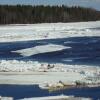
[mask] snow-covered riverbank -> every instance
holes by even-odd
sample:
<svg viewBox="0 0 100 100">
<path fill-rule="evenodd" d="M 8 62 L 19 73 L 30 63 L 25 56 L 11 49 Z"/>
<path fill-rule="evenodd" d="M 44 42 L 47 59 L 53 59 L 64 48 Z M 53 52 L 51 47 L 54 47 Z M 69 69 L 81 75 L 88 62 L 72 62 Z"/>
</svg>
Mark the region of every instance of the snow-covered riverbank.
<svg viewBox="0 0 100 100">
<path fill-rule="evenodd" d="M 89 36 L 100 36 L 100 21 L 95 21 L 97 22 L 93 21 L 95 22 L 86 22 L 70 23 L 51 23 L 47 24 L 49 23 L 41 24 L 34 24 L 18 25 L 12 25 L 0 26 L 0 42 L 11 42 L 18 41 L 35 40 L 43 39 L 60 38 L 72 37 Z"/>
<path fill-rule="evenodd" d="M 98 67 L 89 66 L 81 65 L 75 65 L 53 64 L 41 63 L 29 61 L 25 62 L 23 61 L 19 61 L 13 60 L 15 61 L 9 60 L 11 61 L 4 61 L 4 60 L 0 62 L 0 84 L 47 84 L 45 83 L 51 84 L 51 83 L 53 84 L 58 82 L 61 81 L 65 83 L 72 84 L 76 82 L 77 81 L 85 82 L 88 83 L 89 82 L 98 83 L 100 82 L 100 80 L 94 80 L 94 79 L 90 81 L 87 79 L 86 81 L 86 78 L 91 77 L 96 77 L 100 75 L 100 68 Z"/>
<path fill-rule="evenodd" d="M 27 84 L 27 85 L 30 84 L 40 84 L 51 83 L 49 84 L 54 83 L 52 84 L 59 82 L 59 80 L 63 81 L 64 82 L 68 82 L 70 83 L 75 81 L 77 79 L 75 78 L 76 76 L 78 80 L 82 80 L 80 79 L 84 78 L 84 76 L 79 74 L 80 73 L 76 73 L 72 72 L 71 73 L 69 72 L 63 73 L 65 72 L 45 72 L 47 73 L 41 72 L 32 72 L 34 73 L 30 72 L 32 73 L 29 72 L 25 73 L 24 71 L 24 73 L 6 72 L 7 73 L 1 72 L 0 75 L 0 84 L 24 84 L 22 85 Z"/>
<path fill-rule="evenodd" d="M 89 74 L 90 73 L 98 73 L 98 75 L 100 71 L 100 67 L 99 65 L 97 66 L 92 65 L 94 66 L 89 65 L 91 66 L 87 65 L 73 65 L 58 63 L 54 63 L 56 64 L 52 63 L 53 64 L 48 63 L 40 63 L 37 61 L 26 61 L 10 60 L 1 60 L 0 63 L 0 72 L 35 72 L 33 71 L 38 72 L 78 72 L 80 73 L 81 71 L 85 71 Z"/>
</svg>

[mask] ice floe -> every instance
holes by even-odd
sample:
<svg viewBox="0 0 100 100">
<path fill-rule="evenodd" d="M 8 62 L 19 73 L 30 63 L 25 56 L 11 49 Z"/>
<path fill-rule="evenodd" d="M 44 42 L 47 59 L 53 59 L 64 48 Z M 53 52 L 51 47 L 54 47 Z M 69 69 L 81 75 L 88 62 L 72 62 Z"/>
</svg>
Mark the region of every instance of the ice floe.
<svg viewBox="0 0 100 100">
<path fill-rule="evenodd" d="M 36 46 L 31 48 L 18 50 L 16 51 L 11 51 L 14 52 L 21 54 L 23 56 L 31 56 L 36 54 L 50 52 L 59 51 L 65 49 L 71 48 L 72 47 L 68 47 L 60 45 L 49 44 L 47 45 Z"/>
</svg>

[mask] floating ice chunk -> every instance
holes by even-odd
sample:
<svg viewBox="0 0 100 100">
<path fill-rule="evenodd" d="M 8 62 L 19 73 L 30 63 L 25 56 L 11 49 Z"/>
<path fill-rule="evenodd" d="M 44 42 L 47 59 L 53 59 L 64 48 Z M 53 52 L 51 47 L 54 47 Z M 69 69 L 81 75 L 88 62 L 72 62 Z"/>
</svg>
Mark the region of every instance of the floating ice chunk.
<svg viewBox="0 0 100 100">
<path fill-rule="evenodd" d="M 65 49 L 71 48 L 72 47 L 68 47 L 60 45 L 49 44 L 47 45 L 43 45 L 30 48 L 18 50 L 16 51 L 11 51 L 13 52 L 21 54 L 23 56 L 31 56 L 36 54 L 49 52 L 58 51 Z"/>
</svg>

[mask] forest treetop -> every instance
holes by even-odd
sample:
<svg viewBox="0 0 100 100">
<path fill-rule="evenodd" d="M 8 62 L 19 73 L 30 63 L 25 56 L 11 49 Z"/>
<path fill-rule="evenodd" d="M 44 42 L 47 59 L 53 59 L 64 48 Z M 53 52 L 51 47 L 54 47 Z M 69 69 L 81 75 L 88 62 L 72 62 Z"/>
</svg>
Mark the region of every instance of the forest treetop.
<svg viewBox="0 0 100 100">
<path fill-rule="evenodd" d="M 94 10 L 96 9 L 88 8 L 80 7 L 78 6 L 70 7 L 62 5 L 63 6 L 45 6 L 41 5 L 37 6 L 25 5 L 0 5 L 0 24 L 25 24 L 42 23 L 47 23 L 64 22 L 74 22 L 87 21 L 91 21 L 100 20 L 100 11 Z"/>
</svg>

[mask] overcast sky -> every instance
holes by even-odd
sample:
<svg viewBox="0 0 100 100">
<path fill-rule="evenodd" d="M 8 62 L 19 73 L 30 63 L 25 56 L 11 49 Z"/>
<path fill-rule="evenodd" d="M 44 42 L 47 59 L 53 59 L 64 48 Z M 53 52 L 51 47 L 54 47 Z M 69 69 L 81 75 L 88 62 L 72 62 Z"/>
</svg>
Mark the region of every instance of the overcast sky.
<svg viewBox="0 0 100 100">
<path fill-rule="evenodd" d="M 15 4 L 13 5 L 18 4 L 22 4 L 35 5 L 42 5 L 40 4 L 47 5 L 60 5 L 65 4 L 63 5 L 73 6 L 77 5 L 86 7 L 90 7 L 100 10 L 100 0 L 0 0 L 0 4 L 13 4 L 11 5 Z"/>
</svg>

